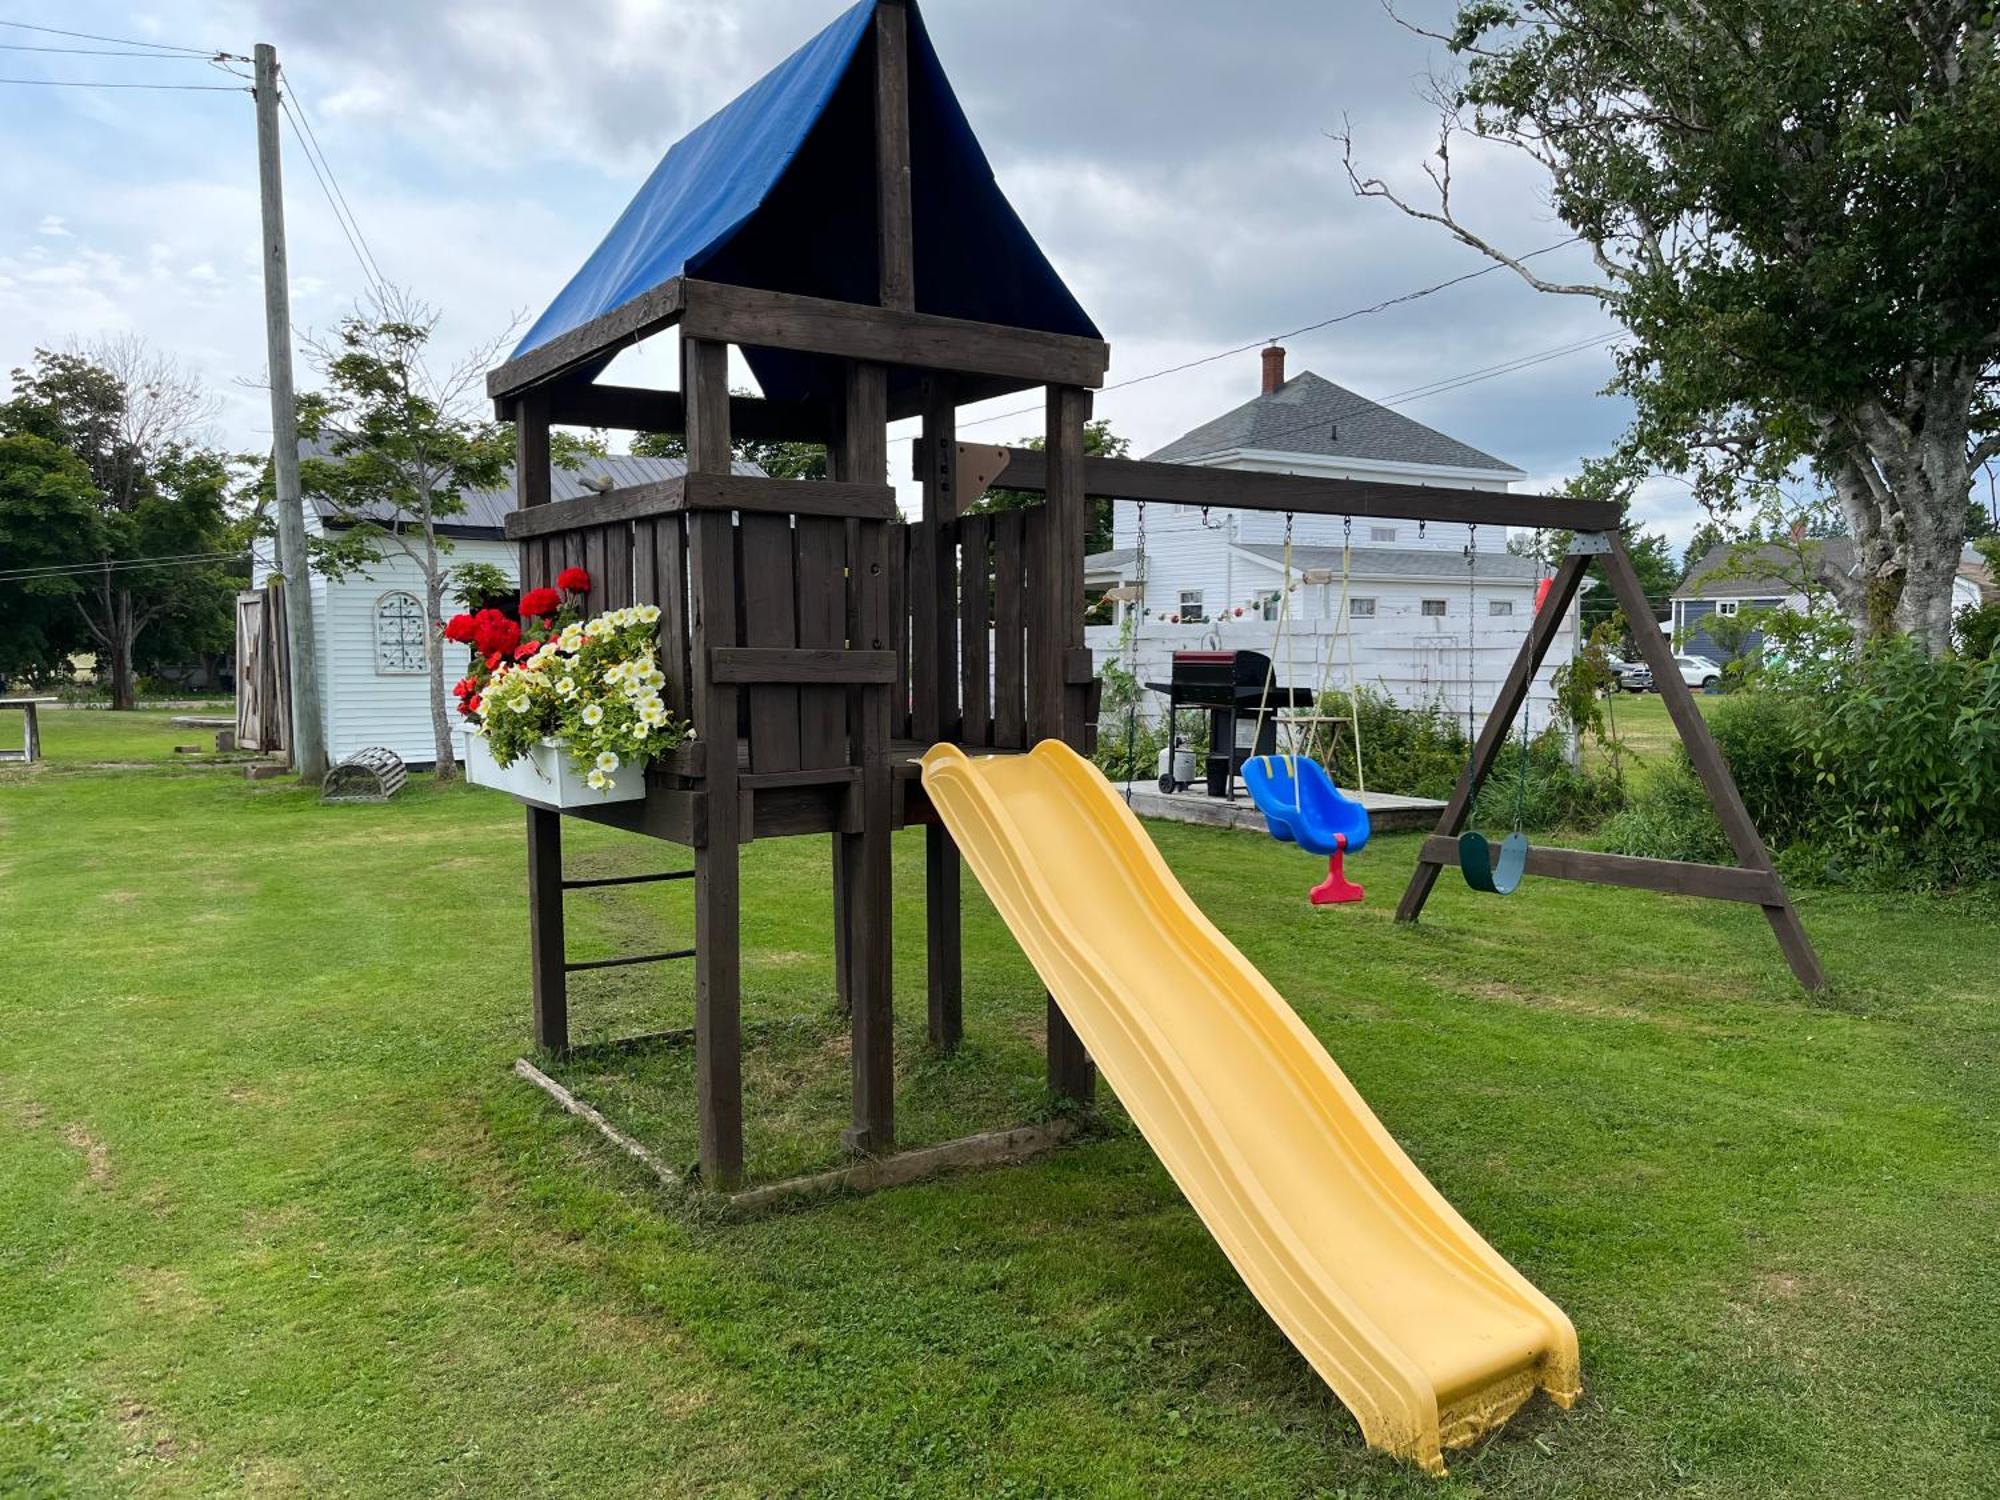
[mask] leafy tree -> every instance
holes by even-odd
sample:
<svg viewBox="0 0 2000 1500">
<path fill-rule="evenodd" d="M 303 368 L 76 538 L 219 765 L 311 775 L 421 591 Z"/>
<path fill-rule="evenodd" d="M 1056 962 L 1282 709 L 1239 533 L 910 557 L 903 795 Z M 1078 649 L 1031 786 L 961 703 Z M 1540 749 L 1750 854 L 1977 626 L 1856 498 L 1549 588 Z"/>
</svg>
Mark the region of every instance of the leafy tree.
<svg viewBox="0 0 2000 1500">
<path fill-rule="evenodd" d="M 1685 581 L 1699 563 L 1716 547 L 1728 542 L 1728 534 L 1721 524 L 1711 519 L 1698 524 L 1681 558 L 1678 581 Z"/>
<path fill-rule="evenodd" d="M 42 677 L 60 672 L 69 653 L 87 648 L 89 636 L 77 604 L 84 583 L 67 569 L 81 558 L 96 555 L 97 493 L 86 464 L 72 451 L 58 442 L 26 432 L 0 434 L 0 678 L 16 676 Z M 12 413 L 0 408 L 0 427 Z"/>
<path fill-rule="evenodd" d="M 1594 298 L 1630 331 L 1614 384 L 1638 409 L 1623 450 L 1646 463 L 1689 475 L 1699 498 L 1725 515 L 1743 495 L 1808 461 L 1834 492 L 1856 547 L 1854 574 L 1828 568 L 1824 581 L 1864 636 L 1906 631 L 1933 653 L 1949 645 L 1951 584 L 1963 538 L 1971 469 L 2000 452 L 1995 396 L 2000 348 L 2000 70 L 1992 0 L 1880 5 L 1863 0 L 1798 0 L 1775 11 L 1761 0 L 1463 0 L 1445 43 L 1467 65 L 1463 79 L 1436 89 L 1443 120 L 1425 207 L 1358 170 L 1348 141 L 1351 186 L 1443 228 L 1546 292 Z M 1519 151 L 1547 174 L 1554 210 L 1589 248 L 1600 274 L 1583 282 L 1554 281 L 1467 225 L 1452 198 L 1452 146 L 1461 132 Z"/>
<path fill-rule="evenodd" d="M 88 476 L 91 515 L 82 516 L 69 496 L 56 520 L 75 529 L 39 542 L 63 554 L 61 561 L 93 564 L 65 593 L 106 667 L 113 709 L 134 707 L 138 664 L 174 653 L 202 654 L 225 649 L 234 624 L 229 600 L 243 573 L 228 517 L 236 460 L 205 445 L 201 432 L 214 407 L 196 379 L 135 339 L 104 342 L 87 351 L 36 351 L 32 369 L 13 372 L 13 398 L 0 409 L 0 430 L 68 449 Z M 45 639 L 52 650 L 72 649 L 76 642 L 60 633 Z"/>
<path fill-rule="evenodd" d="M 1129 454 L 1130 441 L 1113 433 L 1108 419 L 1092 419 L 1085 424 L 1083 450 L 1087 457 L 1123 458 Z M 1113 533 L 1113 501 L 1107 497 L 1091 497 L 1085 542 L 1086 554 L 1111 548 Z M 968 512 L 978 514 L 1013 509 L 1024 509 L 1043 504 L 1044 496 L 1040 493 L 997 487 L 989 490 Z M 1045 447 L 1045 436 L 1038 435 L 1024 438 L 1019 446 L 1038 451 Z"/>
<path fill-rule="evenodd" d="M 826 479 L 829 474 L 827 450 L 823 445 L 803 442 L 739 439 L 732 442 L 732 451 L 736 460 L 755 464 L 772 477 L 794 479 Z M 641 433 L 632 438 L 630 450 L 634 455 L 651 457 L 685 459 L 685 439 L 682 433 Z"/>
<path fill-rule="evenodd" d="M 310 346 L 325 386 L 298 399 L 299 430 L 308 455 L 301 460 L 301 489 L 323 507 L 324 535 L 309 539 L 312 567 L 331 578 L 362 572 L 389 556 L 411 561 L 422 577 L 427 621 L 426 655 L 437 779 L 448 782 L 457 773 L 446 701 L 442 620 L 452 544 L 437 528 L 465 510 L 464 492 L 497 487 L 504 481 L 515 452 L 511 429 L 487 418 L 479 408 L 483 372 L 497 343 L 477 350 L 440 378 L 433 376 L 423 356 L 439 322 L 437 313 L 390 287 L 370 306 L 343 319 L 331 340 Z"/>
</svg>

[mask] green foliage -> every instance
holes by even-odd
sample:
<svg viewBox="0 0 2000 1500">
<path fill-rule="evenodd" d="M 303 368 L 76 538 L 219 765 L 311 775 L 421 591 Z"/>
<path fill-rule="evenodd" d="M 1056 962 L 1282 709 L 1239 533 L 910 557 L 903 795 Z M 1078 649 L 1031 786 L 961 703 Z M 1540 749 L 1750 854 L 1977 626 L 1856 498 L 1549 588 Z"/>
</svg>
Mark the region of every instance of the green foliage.
<svg viewBox="0 0 2000 1500">
<path fill-rule="evenodd" d="M 0 567 L 103 564 L 102 570 L 58 580 L 52 576 L 12 591 L 0 622 L 0 669 L 55 671 L 68 651 L 93 649 L 110 684 L 113 707 L 133 706 L 138 671 L 220 654 L 234 643 L 233 593 L 249 575 L 237 552 L 243 542 L 229 516 L 238 460 L 197 440 L 210 406 L 198 383 L 136 342 L 126 340 L 85 353 L 36 350 L 32 368 L 13 372 L 13 395 L 0 409 L 0 437 L 10 448 L 0 467 Z"/>
<path fill-rule="evenodd" d="M 1683 753 L 1678 750 L 1668 764 L 1635 788 L 1627 806 L 1604 825 L 1601 842 L 1610 851 L 1643 857 L 1700 863 L 1730 863 L 1734 858 L 1704 788 Z"/>
<path fill-rule="evenodd" d="M 1344 726 L 1359 714 L 1361 766 L 1357 769 L 1353 728 L 1321 725 L 1306 749 L 1324 764 L 1338 786 L 1361 786 L 1360 772 L 1365 771 L 1365 786 L 1375 792 L 1444 799 L 1452 794 L 1470 751 L 1462 720 L 1439 702 L 1403 709 L 1383 691 L 1362 685 L 1353 690 L 1335 689 L 1321 695 L 1317 711 L 1324 718 L 1338 718 Z"/>
<path fill-rule="evenodd" d="M 1118 783 L 1156 779 L 1159 753 L 1166 743 L 1166 725 L 1149 726 L 1142 715 L 1147 690 L 1130 669 L 1130 653 L 1137 622 L 1130 614 L 1121 627 L 1118 653 L 1106 659 L 1102 668 L 1097 745 L 1093 761 L 1109 780 Z"/>
<path fill-rule="evenodd" d="M 804 442 L 735 439 L 731 446 L 736 460 L 757 464 L 771 478 L 824 479 L 829 476 L 828 455 L 824 445 Z M 630 442 L 630 452 L 636 456 L 680 459 L 685 457 L 686 450 L 684 433 L 636 433 Z"/>
<path fill-rule="evenodd" d="M 98 554 L 98 496 L 87 465 L 67 446 L 30 432 L 4 432 L 9 408 L 0 407 L 0 524 L 0 570 L 61 568 Z M 85 584 L 73 575 L 52 574 L 0 583 L 0 677 L 57 675 L 68 653 L 86 649 L 89 637 L 77 603 Z"/>
<path fill-rule="evenodd" d="M 1534 737 L 1524 750 L 1518 734 L 1502 746 L 1493 768 L 1475 801 L 1473 824 L 1483 829 L 1542 831 L 1594 829 L 1623 806 L 1626 794 L 1613 772 L 1586 769 L 1572 763 L 1565 734 L 1553 725 Z"/>
<path fill-rule="evenodd" d="M 1465 62 L 1464 84 L 1447 97 L 1438 155 L 1426 165 L 1441 197 L 1435 208 L 1407 207 L 1484 249 L 1492 243 L 1459 219 L 1450 194 L 1454 131 L 1511 145 L 1545 170 L 1552 208 L 1593 250 L 1595 280 L 1537 270 L 1543 289 L 1597 298 L 1629 331 L 1612 388 L 1635 403 L 1620 455 L 1635 467 L 1687 476 L 1698 499 L 1721 516 L 1783 482 L 1808 460 L 1835 492 L 1881 597 L 1843 589 L 1841 605 L 1867 629 L 1914 628 L 1935 652 L 1948 583 L 1930 563 L 1956 549 L 1964 522 L 1969 448 L 1985 456 L 1997 425 L 1991 369 L 2000 312 L 2000 73 L 1990 5 L 1974 0 L 1918 7 L 1858 0 L 1792 0 L 1779 17 L 1752 0 L 1465 0 L 1445 41 Z M 1394 198 L 1392 188 L 1355 175 L 1358 192 Z"/>
<path fill-rule="evenodd" d="M 332 346 L 320 351 L 318 363 L 327 384 L 298 398 L 299 431 L 314 450 L 300 465 L 303 492 L 329 510 L 328 534 L 310 540 L 312 566 L 332 578 L 364 571 L 392 549 L 410 555 L 429 577 L 443 573 L 438 558 L 451 544 L 432 530 L 437 523 L 464 513 L 464 492 L 501 485 L 514 455 L 511 434 L 499 424 L 472 414 L 455 379 L 441 388 L 427 369 L 424 352 L 437 326 L 434 316 L 390 309 L 371 316 L 356 313 L 341 320 Z"/>
<path fill-rule="evenodd" d="M 2000 602 L 1989 601 L 1963 607 L 1953 619 L 1956 648 L 1960 655 L 1973 659 L 1986 659 L 2000 653 Z"/>
<path fill-rule="evenodd" d="M 1716 705 L 1709 722 L 1753 818 L 1769 842 L 1793 853 L 1788 869 L 1811 865 L 1811 873 L 1921 887 L 1950 886 L 2000 878 L 2000 658 L 1929 657 L 1911 641 L 1890 638 L 1857 655 L 1802 656 L 1757 689 Z M 1609 846 L 1622 852 L 1670 857 L 1664 849 L 1713 846 L 1713 818 L 1703 799 L 1688 795 L 1692 774 L 1682 751 L 1673 765 L 1643 790 L 1630 816 L 1607 827 Z"/>
<path fill-rule="evenodd" d="M 1129 454 L 1130 441 L 1112 432 L 1108 419 L 1092 419 L 1085 424 L 1083 448 L 1086 456 L 1121 458 Z M 1111 548 L 1113 533 L 1113 501 L 1105 497 L 1091 497 L 1085 544 L 1087 554 Z M 968 512 L 978 514 L 1038 506 L 1044 501 L 1041 493 L 997 487 L 989 490 Z M 1045 436 L 1024 437 L 1019 446 L 1038 451 L 1045 447 Z"/>
<path fill-rule="evenodd" d="M 483 608 L 499 608 L 511 613 L 515 603 L 516 590 L 510 577 L 496 565 L 482 562 L 466 562 L 454 566 L 449 573 L 452 596 L 466 612 L 475 613 Z"/>
</svg>

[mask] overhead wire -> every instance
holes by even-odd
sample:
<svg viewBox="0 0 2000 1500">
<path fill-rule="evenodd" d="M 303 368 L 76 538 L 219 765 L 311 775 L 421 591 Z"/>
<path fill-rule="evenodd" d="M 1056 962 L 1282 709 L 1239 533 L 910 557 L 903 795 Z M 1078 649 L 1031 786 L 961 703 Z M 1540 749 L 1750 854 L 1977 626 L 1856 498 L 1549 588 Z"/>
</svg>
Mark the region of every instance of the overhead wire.
<svg viewBox="0 0 2000 1500">
<path fill-rule="evenodd" d="M 89 562 L 0 570 L 0 582 L 28 582 L 54 578 L 145 571 L 162 568 L 195 566 L 241 559 L 251 554 L 247 550 L 239 551 L 164 555 L 137 558 L 101 560 Z"/>
<path fill-rule="evenodd" d="M 193 47 L 181 44 L 163 43 L 145 40 L 88 33 L 9 20 L 0 20 L 0 27 L 140 48 L 166 53 L 182 53 L 205 57 L 217 55 L 218 49 Z"/>
<path fill-rule="evenodd" d="M 293 125 L 295 139 L 303 130 L 302 149 L 309 149 L 309 158 L 316 156 L 325 174 L 323 188 L 330 187 L 329 202 L 331 207 L 337 201 L 336 216 L 343 216 L 352 230 L 353 247 L 364 271 L 379 294 L 387 282 L 355 215 L 345 196 L 331 163 L 318 139 L 296 82 L 288 72 L 283 78 L 288 88 L 281 93 L 280 101 Z"/>
<path fill-rule="evenodd" d="M 1106 385 L 1100 393 L 1117 391 L 1242 354 L 1285 339 L 1293 338 L 1427 297 L 1505 268 L 1498 262 L 1428 285 L 1333 315 L 1266 338 L 1242 344 Z M 962 422 L 960 427 L 971 427 L 1033 413 L 1041 408 L 1030 406 Z M 1523 254 L 1518 260 L 1529 260 L 1577 243 L 1580 236 L 1572 236 Z"/>
<path fill-rule="evenodd" d="M 226 85 L 174 84 L 89 80 L 61 80 L 18 78 L 0 78 L 0 85 L 174 91 L 245 92 L 241 87 Z"/>
</svg>

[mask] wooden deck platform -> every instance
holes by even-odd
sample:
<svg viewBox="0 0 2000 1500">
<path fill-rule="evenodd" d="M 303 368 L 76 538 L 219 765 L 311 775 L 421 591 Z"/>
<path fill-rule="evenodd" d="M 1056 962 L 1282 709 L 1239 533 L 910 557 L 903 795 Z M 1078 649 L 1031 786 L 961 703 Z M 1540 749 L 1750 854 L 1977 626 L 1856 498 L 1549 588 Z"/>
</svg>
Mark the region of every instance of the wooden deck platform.
<svg viewBox="0 0 2000 1500">
<path fill-rule="evenodd" d="M 1197 790 L 1163 794 L 1153 782 L 1133 783 L 1129 805 L 1140 816 L 1213 827 L 1237 828 L 1266 834 L 1265 820 L 1245 794 L 1233 800 L 1212 798 Z M 1435 827 L 1445 803 L 1439 800 L 1341 789 L 1345 795 L 1359 801 L 1369 812 L 1373 832 L 1427 831 Z"/>
</svg>

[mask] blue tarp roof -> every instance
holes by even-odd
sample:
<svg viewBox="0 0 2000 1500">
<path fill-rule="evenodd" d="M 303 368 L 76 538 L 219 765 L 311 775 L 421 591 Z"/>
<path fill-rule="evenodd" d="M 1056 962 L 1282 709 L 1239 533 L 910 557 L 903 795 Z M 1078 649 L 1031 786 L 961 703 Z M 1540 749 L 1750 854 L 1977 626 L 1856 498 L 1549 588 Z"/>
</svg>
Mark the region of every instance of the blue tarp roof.
<svg viewBox="0 0 2000 1500">
<path fill-rule="evenodd" d="M 875 228 L 874 47 L 868 44 L 876 0 L 863 0 L 670 149 L 603 241 L 516 347 L 517 357 L 682 275 L 852 302 L 875 303 L 879 277 Z M 1101 336 L 1007 202 L 953 92 L 914 2 L 908 10 L 915 303 L 921 312 L 1095 338 Z M 745 353 L 767 397 L 832 395 L 833 370 L 826 360 L 772 350 Z"/>
</svg>

